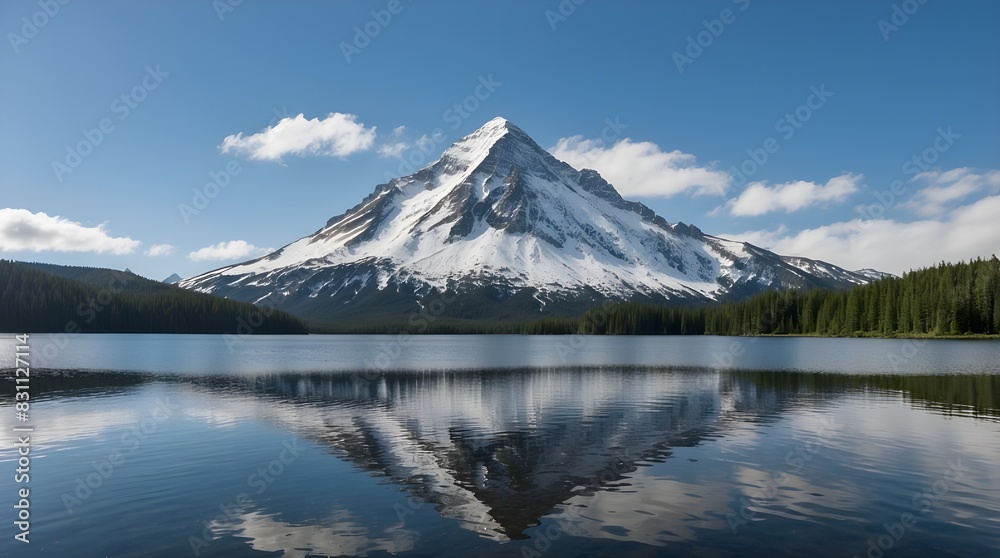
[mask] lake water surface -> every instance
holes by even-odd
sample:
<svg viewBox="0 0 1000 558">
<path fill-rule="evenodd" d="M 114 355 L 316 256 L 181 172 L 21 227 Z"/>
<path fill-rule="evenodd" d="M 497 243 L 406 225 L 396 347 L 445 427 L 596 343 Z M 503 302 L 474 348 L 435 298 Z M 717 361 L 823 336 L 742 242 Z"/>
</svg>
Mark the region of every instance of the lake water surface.
<svg viewBox="0 0 1000 558">
<path fill-rule="evenodd" d="M 464 336 L 218 336 L 96 335 L 31 336 L 31 544 L 14 541 L 15 464 L 13 395 L 14 335 L 0 336 L 0 368 L 5 368 L 0 423 L 7 441 L 0 450 L 0 556 L 437 556 L 976 556 L 1000 556 L 1000 344 L 996 341 L 687 337 Z"/>
</svg>

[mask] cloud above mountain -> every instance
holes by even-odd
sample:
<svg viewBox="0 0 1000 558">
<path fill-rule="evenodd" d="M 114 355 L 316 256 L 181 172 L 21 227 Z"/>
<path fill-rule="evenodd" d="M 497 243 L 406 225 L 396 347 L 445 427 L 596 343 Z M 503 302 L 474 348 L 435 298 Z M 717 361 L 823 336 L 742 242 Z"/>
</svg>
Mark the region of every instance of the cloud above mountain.
<svg viewBox="0 0 1000 558">
<path fill-rule="evenodd" d="M 854 219 L 793 231 L 782 225 L 777 228 L 720 234 L 722 237 L 745 241 L 784 255 L 801 256 L 828 261 L 849 269 L 874 268 L 899 275 L 909 270 L 933 265 L 942 261 L 953 262 L 1000 253 L 1000 195 L 994 195 L 957 207 L 937 217 L 905 222 L 889 219 Z"/>
<path fill-rule="evenodd" d="M 145 255 L 152 257 L 168 256 L 174 253 L 175 247 L 169 244 L 155 244 L 145 251 Z"/>
<path fill-rule="evenodd" d="M 778 211 L 789 213 L 830 202 L 841 202 L 858 190 L 858 186 L 863 176 L 847 173 L 830 179 L 824 184 L 800 180 L 768 186 L 768 182 L 753 182 L 746 186 L 737 198 L 729 201 L 725 206 L 732 216 L 756 216 Z"/>
<path fill-rule="evenodd" d="M 225 261 L 260 256 L 273 251 L 273 248 L 263 248 L 255 246 L 243 240 L 233 240 L 219 243 L 198 249 L 189 253 L 187 258 L 193 261 Z"/>
<path fill-rule="evenodd" d="M 910 199 L 902 205 L 922 216 L 940 215 L 958 203 L 974 194 L 991 193 L 1000 193 L 1000 171 L 977 172 L 973 169 L 963 167 L 946 171 L 929 171 L 921 173 L 913 178 L 912 182 L 926 185 Z"/>
<path fill-rule="evenodd" d="M 699 166 L 695 156 L 678 150 L 664 151 L 653 142 L 634 142 L 629 139 L 620 139 L 608 148 L 602 140 L 585 139 L 582 135 L 559 139 L 554 147 L 549 149 L 551 154 L 578 169 L 587 168 L 596 170 L 624 196 L 670 197 L 680 194 L 723 196 L 731 181 L 729 174 L 708 166 Z"/>
<path fill-rule="evenodd" d="M 287 155 L 345 157 L 352 154 L 370 149 L 374 144 L 376 136 L 376 128 L 367 126 L 357 121 L 357 115 L 332 112 L 322 119 L 318 118 L 307 119 L 303 114 L 285 118 L 259 132 L 244 136 L 242 132 L 225 137 L 219 148 L 222 153 L 244 154 L 252 160 L 273 161 L 281 161 Z"/>
</svg>

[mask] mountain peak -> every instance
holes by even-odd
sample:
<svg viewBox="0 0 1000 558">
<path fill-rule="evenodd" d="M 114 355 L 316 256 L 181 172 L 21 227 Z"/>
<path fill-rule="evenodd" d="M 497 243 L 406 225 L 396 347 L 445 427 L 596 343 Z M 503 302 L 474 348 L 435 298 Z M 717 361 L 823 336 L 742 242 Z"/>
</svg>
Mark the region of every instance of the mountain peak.
<svg viewBox="0 0 1000 558">
<path fill-rule="evenodd" d="M 490 132 L 495 131 L 499 132 L 499 135 L 502 135 L 509 131 L 519 132 L 519 133 L 524 134 L 523 130 L 518 127 L 505 118 L 498 115 L 479 128 L 478 132 Z"/>
<path fill-rule="evenodd" d="M 485 123 L 481 128 L 486 128 L 495 126 L 499 126 L 506 127 L 510 122 L 505 118 L 501 116 L 497 116 Z"/>
<path fill-rule="evenodd" d="M 459 140 L 455 143 L 463 143 L 473 141 L 492 144 L 512 132 L 516 133 L 527 138 L 527 135 L 519 128 L 506 119 L 498 116 L 488 121 L 475 131 Z"/>
<path fill-rule="evenodd" d="M 483 170 L 483 165 L 490 168 L 490 174 L 502 173 L 505 177 L 512 167 L 523 166 L 546 167 L 555 160 L 524 131 L 503 117 L 495 117 L 470 134 L 458 140 L 444 151 L 438 164 L 443 164 L 448 174 L 458 173 L 465 174 Z"/>
<path fill-rule="evenodd" d="M 503 117 L 495 117 L 470 134 L 458 140 L 442 154 L 442 159 L 449 159 L 460 162 L 477 163 L 486 157 L 496 144 L 505 138 L 516 139 L 514 143 L 535 146 L 534 141 L 522 130 Z"/>
</svg>

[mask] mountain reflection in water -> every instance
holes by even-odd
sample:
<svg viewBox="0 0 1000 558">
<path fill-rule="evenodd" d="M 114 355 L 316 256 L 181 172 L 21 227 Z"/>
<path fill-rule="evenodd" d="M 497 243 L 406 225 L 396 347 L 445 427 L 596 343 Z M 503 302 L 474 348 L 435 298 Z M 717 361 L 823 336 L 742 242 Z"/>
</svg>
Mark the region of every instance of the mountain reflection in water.
<svg viewBox="0 0 1000 558">
<path fill-rule="evenodd" d="M 979 470 L 978 488 L 953 488 L 951 509 L 936 514 L 934 540 L 944 545 L 960 521 L 998 533 L 988 518 L 997 516 L 1000 481 L 986 472 L 1000 459 L 1000 375 L 878 375 L 601 368 L 397 372 L 368 377 L 350 372 L 206 376 L 87 372 L 50 373 L 37 379 L 33 394 L 49 447 L 68 455 L 84 437 L 116 438 L 119 426 L 137 420 L 118 408 L 132 399 L 164 394 L 180 407 L 179 416 L 202 432 L 231 431 L 278 441 L 276 435 L 254 434 L 264 428 L 303 440 L 320 452 L 315 465 L 290 465 L 280 488 L 220 519 L 215 505 L 172 510 L 180 533 L 211 532 L 206 555 L 238 553 L 240 547 L 292 556 L 397 553 L 418 550 L 447 553 L 446 539 L 463 530 L 489 545 L 476 552 L 507 554 L 522 548 L 535 552 L 545 537 L 559 537 L 566 552 L 584 552 L 593 541 L 691 551 L 715 548 L 723 554 L 740 550 L 744 537 L 769 535 L 780 552 L 781 537 L 816 529 L 843 542 L 845 551 L 864 552 L 867 523 L 898 517 L 897 505 L 873 503 L 872 491 L 881 499 L 902 501 L 938 473 L 928 457 L 962 457 L 972 479 Z M 350 498 L 333 506 L 328 500 L 359 480 L 360 473 L 403 492 L 390 502 Z M 246 441 L 232 440 L 228 455 L 234 470 L 249 471 Z M 171 456 L 214 444 L 188 435 L 184 445 L 149 448 Z M 819 539 L 795 545 L 795 551 L 830 552 Z M 324 453 L 351 467 L 332 476 Z M 166 474 L 154 460 L 144 483 Z M 979 432 L 941 422 L 945 417 L 958 418 Z M 218 456 L 188 466 L 218 469 Z M 446 535 L 432 544 L 426 531 L 435 529 Z M 53 491 L 73 490 L 71 475 Z M 234 491 L 207 499 L 226 503 Z M 151 490 L 141 484 L 127 490 Z M 225 469 L 212 473 L 228 479 Z"/>
</svg>

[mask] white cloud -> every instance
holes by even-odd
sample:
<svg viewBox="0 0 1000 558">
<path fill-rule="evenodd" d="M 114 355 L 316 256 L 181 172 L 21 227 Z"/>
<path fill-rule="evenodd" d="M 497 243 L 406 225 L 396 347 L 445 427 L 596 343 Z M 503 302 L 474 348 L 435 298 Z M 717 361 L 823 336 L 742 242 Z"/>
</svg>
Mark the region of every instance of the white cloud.
<svg viewBox="0 0 1000 558">
<path fill-rule="evenodd" d="M 145 251 L 145 255 L 153 257 L 164 256 L 171 255 L 174 251 L 174 246 L 167 244 L 155 244 Z"/>
<path fill-rule="evenodd" d="M 195 261 L 226 260 L 231 260 L 245 258 L 258 257 L 274 250 L 271 248 L 265 248 L 257 247 L 243 240 L 232 240 L 234 241 L 222 242 L 196 250 L 188 254 L 188 259 Z"/>
<path fill-rule="evenodd" d="M 825 225 L 791 234 L 783 227 L 773 231 L 752 231 L 719 236 L 749 242 L 784 255 L 802 256 L 824 260 L 849 269 L 874 268 L 899 275 L 908 270 L 934 265 L 942 261 L 953 262 L 1000 253 L 1000 196 L 987 196 L 975 202 L 952 210 L 940 218 L 903 223 L 885 219 L 873 220 L 857 219 Z"/>
<path fill-rule="evenodd" d="M 225 137 L 220 148 L 222 153 L 238 153 L 247 154 L 252 160 L 281 161 L 282 157 L 289 154 L 301 156 L 313 155 L 343 157 L 361 151 L 369 150 L 375 142 L 376 128 L 359 123 L 355 114 L 331 113 L 325 119 L 306 119 L 303 114 L 284 118 L 275 124 L 257 133 L 245 136 L 241 133 Z"/>
<path fill-rule="evenodd" d="M 409 139 L 405 126 L 399 126 L 393 130 L 393 132 L 388 138 L 384 139 L 376 150 L 379 156 L 385 158 L 403 158 L 406 153 L 413 149 L 419 149 L 424 156 L 433 153 L 438 146 L 438 142 L 425 134 L 414 140 Z"/>
<path fill-rule="evenodd" d="M 405 139 L 406 131 L 406 127 L 401 125 L 393 129 L 392 133 L 389 138 L 380 145 L 376 150 L 379 156 L 386 158 L 393 157 L 399 157 L 412 145 Z"/>
<path fill-rule="evenodd" d="M 59 216 L 50 216 L 43 212 L 34 213 L 26 209 L 2 208 L 0 212 L 0 251 L 26 251 L 39 252 L 44 251 L 113 253 L 118 255 L 129 254 L 136 250 L 142 242 L 127 237 L 111 237 L 107 231 L 107 222 L 92 228 Z"/>
<path fill-rule="evenodd" d="M 921 173 L 913 178 L 912 182 L 921 182 L 929 184 L 915 193 L 911 199 L 900 205 L 924 216 L 932 216 L 941 214 L 947 210 L 949 206 L 973 194 L 990 189 L 994 192 L 1000 191 L 1000 171 L 995 170 L 979 174 L 968 168 L 957 168 L 946 172 L 932 171 Z"/>
<path fill-rule="evenodd" d="M 402 141 L 379 145 L 377 151 L 378 155 L 385 158 L 394 157 L 400 157 L 411 145 Z"/>
<path fill-rule="evenodd" d="M 619 140 L 612 147 L 605 147 L 602 140 L 587 140 L 580 136 L 560 139 L 549 151 L 556 157 L 579 169 L 588 168 L 596 170 L 624 196 L 657 196 L 668 197 L 683 193 L 691 193 L 695 195 L 723 195 L 731 180 L 728 173 L 696 165 L 696 156 L 678 151 L 663 152 L 656 144 L 649 142 L 635 143 L 628 139 Z"/>
<path fill-rule="evenodd" d="M 755 216 L 774 211 L 782 211 L 789 213 L 822 203 L 842 201 L 858 190 L 858 184 L 863 177 L 848 173 L 830 179 L 825 185 L 802 180 L 768 186 L 766 182 L 754 182 L 749 184 L 736 199 L 729 201 L 726 206 L 731 214 L 737 216 Z"/>
</svg>

